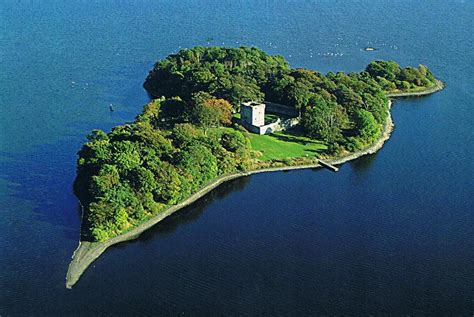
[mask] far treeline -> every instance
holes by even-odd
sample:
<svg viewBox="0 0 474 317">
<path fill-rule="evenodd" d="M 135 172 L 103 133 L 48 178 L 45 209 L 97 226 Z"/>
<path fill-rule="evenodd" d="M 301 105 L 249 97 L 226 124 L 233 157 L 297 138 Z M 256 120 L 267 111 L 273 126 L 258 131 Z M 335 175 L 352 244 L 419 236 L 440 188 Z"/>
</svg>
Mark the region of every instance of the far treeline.
<svg viewBox="0 0 474 317">
<path fill-rule="evenodd" d="M 336 156 L 342 152 L 358 150 L 374 142 L 380 135 L 388 114 L 388 93 L 419 91 L 437 86 L 436 79 L 426 66 L 402 68 L 394 61 L 375 61 L 370 63 L 364 71 L 357 73 L 329 73 L 325 75 L 315 71 L 304 69 L 292 69 L 283 57 L 269 55 L 256 47 L 227 48 L 215 47 L 197 47 L 180 51 L 156 63 L 143 85 L 156 99 L 146 105 L 133 123 L 115 127 L 109 134 L 95 129 L 88 137 L 88 141 L 78 153 L 78 173 L 75 183 L 75 191 L 85 208 L 84 230 L 91 240 L 103 241 L 120 234 L 190 196 L 217 176 L 258 168 L 258 160 L 253 153 L 247 133 L 242 127 L 232 123 L 232 114 L 239 110 L 240 102 L 266 100 L 296 108 L 301 116 L 301 130 L 305 136 L 326 143 L 328 155 Z"/>
</svg>

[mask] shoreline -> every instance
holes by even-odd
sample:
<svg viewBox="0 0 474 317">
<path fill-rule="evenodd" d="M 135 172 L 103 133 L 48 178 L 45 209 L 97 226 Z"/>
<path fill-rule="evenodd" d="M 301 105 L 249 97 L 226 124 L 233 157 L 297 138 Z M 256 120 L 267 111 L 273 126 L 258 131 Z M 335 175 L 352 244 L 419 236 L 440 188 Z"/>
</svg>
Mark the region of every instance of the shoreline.
<svg viewBox="0 0 474 317">
<path fill-rule="evenodd" d="M 104 242 L 97 242 L 79 241 L 79 245 L 74 252 L 71 259 L 66 276 L 66 288 L 72 288 L 77 282 L 86 269 L 108 248 L 113 245 L 138 238 L 142 232 L 147 230 L 174 213 L 185 207 L 190 205 L 223 183 L 241 177 L 262 173 L 283 171 L 305 169 L 318 168 L 322 167 L 319 163 L 306 165 L 274 167 L 243 172 L 220 176 L 192 195 L 183 201 L 165 210 L 161 213 L 123 234 L 110 239 Z M 394 127 L 393 121 L 391 115 L 391 108 L 393 101 L 389 99 L 388 116 L 379 139 L 374 143 L 362 150 L 340 157 L 329 160 L 327 162 L 334 165 L 339 165 L 366 155 L 373 154 L 382 148 L 385 142 L 389 139 Z M 444 88 L 444 84 L 438 80 L 438 85 L 435 87 L 423 92 L 407 93 L 403 95 L 398 95 L 388 94 L 389 98 L 410 96 L 421 96 L 431 94 Z"/>
</svg>

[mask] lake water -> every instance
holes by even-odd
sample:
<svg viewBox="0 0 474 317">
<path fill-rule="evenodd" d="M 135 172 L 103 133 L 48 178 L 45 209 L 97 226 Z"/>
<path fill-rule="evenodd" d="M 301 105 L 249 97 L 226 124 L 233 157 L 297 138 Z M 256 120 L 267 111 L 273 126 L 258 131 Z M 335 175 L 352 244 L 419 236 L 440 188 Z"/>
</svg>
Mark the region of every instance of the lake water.
<svg viewBox="0 0 474 317">
<path fill-rule="evenodd" d="M 472 157 L 474 153 L 474 43 L 474 5 L 472 1 L 154 1 L 5 1 L 0 2 L 0 315 L 128 314 L 247 315 L 382 314 L 472 314 L 474 310 L 474 171 Z M 181 49 L 197 45 L 256 45 L 272 54 L 282 54 L 295 67 L 306 67 L 322 71 L 360 71 L 373 59 L 392 59 L 404 65 L 426 64 L 448 85 L 442 92 L 423 98 L 396 100 L 392 111 L 396 128 L 390 140 L 379 153 L 342 166 L 339 173 L 310 170 L 262 174 L 232 181 L 144 234 L 140 239 L 111 248 L 90 267 L 71 291 L 64 286 L 67 267 L 78 240 L 80 223 L 78 203 L 72 191 L 76 154 L 91 128 L 105 129 L 132 120 L 149 98 L 140 85 L 155 61 Z M 377 52 L 364 52 L 366 46 L 376 46 Z M 116 111 L 110 114 L 108 104 L 113 104 Z"/>
</svg>

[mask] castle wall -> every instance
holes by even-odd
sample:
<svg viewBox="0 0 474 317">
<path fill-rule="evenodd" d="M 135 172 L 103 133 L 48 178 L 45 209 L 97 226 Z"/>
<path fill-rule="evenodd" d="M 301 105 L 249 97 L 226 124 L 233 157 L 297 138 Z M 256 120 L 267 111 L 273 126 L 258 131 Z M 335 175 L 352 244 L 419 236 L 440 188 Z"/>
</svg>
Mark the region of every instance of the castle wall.
<svg viewBox="0 0 474 317">
<path fill-rule="evenodd" d="M 277 121 L 267 125 L 261 126 L 256 126 L 245 124 L 243 121 L 242 123 L 245 128 L 251 132 L 262 135 L 264 134 L 268 134 L 288 129 L 298 124 L 300 120 L 297 118 L 291 118 L 284 120 L 278 119 Z"/>
<path fill-rule="evenodd" d="M 284 105 L 265 101 L 264 103 L 266 106 L 266 112 L 269 113 L 279 114 L 292 117 L 297 117 L 299 114 L 297 110 L 291 107 Z"/>
<path fill-rule="evenodd" d="M 252 121 L 252 109 L 251 107 L 243 106 L 242 104 L 240 112 L 241 114 L 241 119 L 242 123 L 251 123 Z"/>
<path fill-rule="evenodd" d="M 242 122 L 244 122 L 250 125 L 258 126 L 262 126 L 265 125 L 265 111 L 266 105 L 262 103 L 261 104 L 257 103 L 249 102 L 247 103 L 242 103 L 241 106 L 241 116 Z"/>
<path fill-rule="evenodd" d="M 263 126 L 265 123 L 265 105 L 261 105 L 263 106 L 252 107 L 252 124 L 256 126 Z"/>
</svg>

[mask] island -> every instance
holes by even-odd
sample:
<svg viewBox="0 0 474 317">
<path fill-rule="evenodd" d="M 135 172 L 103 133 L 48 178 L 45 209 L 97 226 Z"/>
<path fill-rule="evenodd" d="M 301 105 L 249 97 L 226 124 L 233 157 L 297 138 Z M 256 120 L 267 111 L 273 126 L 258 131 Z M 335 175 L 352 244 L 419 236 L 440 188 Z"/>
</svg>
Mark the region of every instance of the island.
<svg viewBox="0 0 474 317">
<path fill-rule="evenodd" d="M 329 165 L 335 165 L 377 151 L 389 137 L 393 127 L 390 111 L 391 98 L 429 94 L 442 89 L 443 85 L 425 65 L 403 68 L 393 61 L 373 61 L 363 71 L 356 73 L 330 72 L 326 74 L 303 68 L 292 68 L 283 57 L 270 55 L 255 47 L 226 48 L 222 47 L 196 47 L 182 50 L 156 63 L 145 80 L 144 87 L 153 98 L 133 122 L 115 127 L 109 133 L 94 129 L 78 153 L 77 172 L 74 189 L 83 209 L 79 247 L 74 252 L 66 277 L 66 287 L 71 288 L 91 263 L 110 246 L 136 237 L 166 217 L 195 201 L 222 183 L 235 178 L 263 172 L 320 167 L 322 161 Z"/>
</svg>

